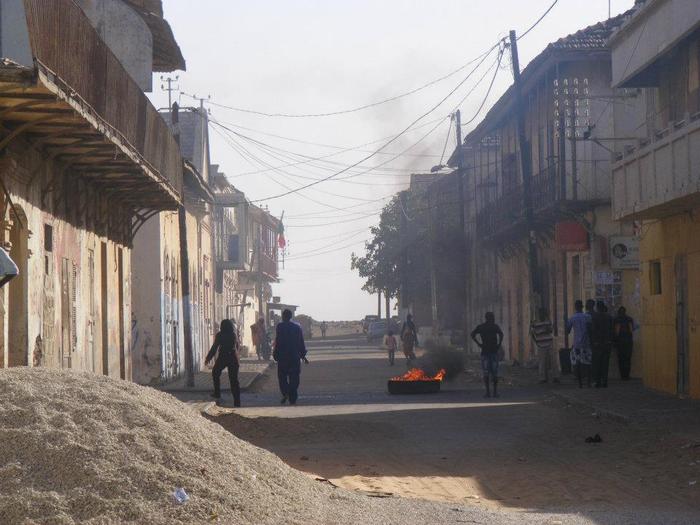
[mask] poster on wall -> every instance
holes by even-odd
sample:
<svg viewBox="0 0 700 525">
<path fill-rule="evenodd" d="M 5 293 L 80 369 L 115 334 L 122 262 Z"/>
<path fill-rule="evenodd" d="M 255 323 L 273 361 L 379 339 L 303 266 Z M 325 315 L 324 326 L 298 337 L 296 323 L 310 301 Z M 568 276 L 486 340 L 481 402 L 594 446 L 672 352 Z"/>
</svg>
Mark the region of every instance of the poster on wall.
<svg viewBox="0 0 700 525">
<path fill-rule="evenodd" d="M 610 264 L 613 269 L 639 269 L 639 238 L 631 236 L 610 236 Z"/>
<path fill-rule="evenodd" d="M 610 308 L 616 308 L 622 305 L 622 271 L 614 271 L 612 272 L 596 272 L 595 279 L 595 299 L 604 303 Z"/>
</svg>

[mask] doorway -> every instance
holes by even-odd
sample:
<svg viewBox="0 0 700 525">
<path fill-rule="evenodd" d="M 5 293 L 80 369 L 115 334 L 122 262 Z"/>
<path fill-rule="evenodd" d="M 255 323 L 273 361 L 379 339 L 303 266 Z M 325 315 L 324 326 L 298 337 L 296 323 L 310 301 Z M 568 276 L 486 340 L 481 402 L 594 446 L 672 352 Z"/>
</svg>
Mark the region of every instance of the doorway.
<svg viewBox="0 0 700 525">
<path fill-rule="evenodd" d="M 18 274 L 8 285 L 9 289 L 8 314 L 8 366 L 28 366 L 28 284 L 29 280 L 27 275 L 28 263 L 28 231 L 26 214 L 20 208 L 11 211 L 12 226 L 10 232 L 10 239 L 11 245 L 10 256 L 18 268 Z"/>
<path fill-rule="evenodd" d="M 120 379 L 126 379 L 125 347 L 124 314 L 124 284 L 123 252 L 122 248 L 118 248 L 117 258 L 118 272 L 118 316 L 119 356 Z"/>
<path fill-rule="evenodd" d="M 675 264 L 676 323 L 677 355 L 677 394 L 686 396 L 689 392 L 689 324 L 688 301 L 688 288 L 687 255 L 676 255 Z"/>
<path fill-rule="evenodd" d="M 108 321 L 108 301 L 107 248 L 107 244 L 101 241 L 100 251 L 100 255 L 101 309 L 100 315 L 101 319 L 102 360 L 102 372 L 104 376 L 109 376 L 109 344 Z"/>
</svg>

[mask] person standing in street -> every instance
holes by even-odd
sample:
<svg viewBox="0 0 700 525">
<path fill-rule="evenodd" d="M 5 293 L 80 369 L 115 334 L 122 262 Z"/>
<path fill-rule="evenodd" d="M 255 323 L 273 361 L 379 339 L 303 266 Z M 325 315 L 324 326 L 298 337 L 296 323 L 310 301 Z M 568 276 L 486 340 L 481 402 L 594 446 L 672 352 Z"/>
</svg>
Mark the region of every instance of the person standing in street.
<svg viewBox="0 0 700 525">
<path fill-rule="evenodd" d="M 503 333 L 501 329 L 495 322 L 495 314 L 488 311 L 485 315 L 485 322 L 477 326 L 471 333 L 471 337 L 481 350 L 481 361 L 485 390 L 484 397 L 488 398 L 492 396 L 490 388 L 490 378 L 493 385 L 493 397 L 499 397 L 497 388 L 498 380 L 499 350 L 500 351 L 503 338 Z M 476 336 L 480 336 L 480 341 Z"/>
<path fill-rule="evenodd" d="M 408 314 L 406 320 L 403 325 L 401 330 L 400 337 L 402 344 L 402 348 L 407 361 L 407 366 L 410 367 L 413 360 L 416 358 L 414 349 L 418 344 L 418 340 L 417 331 L 411 314 Z"/>
<path fill-rule="evenodd" d="M 558 357 L 554 351 L 553 330 L 551 320 L 550 322 L 546 308 L 540 308 L 538 312 L 538 320 L 531 322 L 530 334 L 537 351 L 539 362 L 539 378 L 541 384 L 547 383 L 548 379 L 551 379 L 553 383 L 559 383 L 559 368 Z"/>
<path fill-rule="evenodd" d="M 282 396 L 281 404 L 285 404 L 288 400 L 290 405 L 295 405 L 298 397 L 298 389 L 300 382 L 301 360 L 308 364 L 306 357 L 307 351 L 305 345 L 302 328 L 296 323 L 292 322 L 292 312 L 286 308 L 282 313 L 282 322 L 277 325 L 276 330 L 275 346 L 273 357 L 277 364 L 279 385 Z"/>
<path fill-rule="evenodd" d="M 216 334 L 214 342 L 204 362 L 207 366 L 216 355 L 216 357 L 212 373 L 214 391 L 211 395 L 216 399 L 218 404 L 221 397 L 220 386 L 220 379 L 222 372 L 225 368 L 228 370 L 230 385 L 235 407 L 241 407 L 239 379 L 238 380 L 239 366 L 239 350 L 238 339 L 234 325 L 231 320 L 223 319 L 220 325 L 220 331 Z"/>
<path fill-rule="evenodd" d="M 265 331 L 265 321 L 262 317 L 251 326 L 251 331 L 253 346 L 255 347 L 256 353 L 258 360 L 262 360 L 263 356 L 262 347 L 265 341 L 266 334 Z"/>
<path fill-rule="evenodd" d="M 592 316 L 591 335 L 593 380 L 596 388 L 607 388 L 610 356 L 612 347 L 613 331 L 613 321 L 603 301 L 596 301 L 596 310 Z"/>
<path fill-rule="evenodd" d="M 618 355 L 618 361 L 621 379 L 629 381 L 631 368 L 631 360 L 633 349 L 633 342 L 634 320 L 627 315 L 625 307 L 621 306 L 618 310 L 617 315 L 613 321 L 614 333 L 614 340 Z"/>
<path fill-rule="evenodd" d="M 573 346 L 571 352 L 571 362 L 576 374 L 580 388 L 583 388 L 583 376 L 585 375 L 587 379 L 587 385 L 591 387 L 591 349 L 590 345 L 591 325 L 591 316 L 583 312 L 584 306 L 582 300 L 576 300 L 574 305 L 575 311 L 574 315 L 565 320 L 567 335 L 573 330 L 574 334 Z"/>
<path fill-rule="evenodd" d="M 384 338 L 384 346 L 387 348 L 390 366 L 394 366 L 395 355 L 398 345 L 396 338 L 394 335 L 392 330 L 389 330 L 387 334 Z"/>
<path fill-rule="evenodd" d="M 320 326 L 321 334 L 323 339 L 327 338 L 326 337 L 327 329 L 327 323 L 324 321 L 323 321 Z"/>
</svg>

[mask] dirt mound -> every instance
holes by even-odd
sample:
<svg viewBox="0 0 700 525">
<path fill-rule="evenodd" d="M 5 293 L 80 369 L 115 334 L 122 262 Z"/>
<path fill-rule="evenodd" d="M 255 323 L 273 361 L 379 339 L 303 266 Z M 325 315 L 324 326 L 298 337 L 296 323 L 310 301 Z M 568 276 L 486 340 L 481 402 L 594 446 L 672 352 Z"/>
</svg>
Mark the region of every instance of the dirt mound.
<svg viewBox="0 0 700 525">
<path fill-rule="evenodd" d="M 3 523 L 153 523 L 395 523 L 456 522 L 465 517 L 464 509 L 452 509 L 429 503 L 370 498 L 319 483 L 283 463 L 278 457 L 235 437 L 168 394 L 127 382 L 90 374 L 35 368 L 0 369 L 0 515 Z M 186 504 L 177 504 L 172 493 L 182 486 L 191 497 Z"/>
</svg>

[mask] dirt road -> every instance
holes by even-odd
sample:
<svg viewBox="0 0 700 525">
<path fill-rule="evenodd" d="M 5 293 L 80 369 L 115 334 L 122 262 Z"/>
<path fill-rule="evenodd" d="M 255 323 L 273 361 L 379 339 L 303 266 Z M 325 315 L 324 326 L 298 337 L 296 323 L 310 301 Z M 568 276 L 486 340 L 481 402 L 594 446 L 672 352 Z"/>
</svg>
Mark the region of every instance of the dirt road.
<svg viewBox="0 0 700 525">
<path fill-rule="evenodd" d="M 698 429 L 640 428 L 593 416 L 589 411 L 553 399 L 545 388 L 504 386 L 500 400 L 482 399 L 480 385 L 463 377 L 445 385 L 441 394 L 405 397 L 390 396 L 386 391 L 386 378 L 406 370 L 400 361 L 390 368 L 383 354 L 358 339 L 339 339 L 310 343 L 310 365 L 303 367 L 299 406 L 280 406 L 274 370 L 258 384 L 257 392 L 244 396 L 245 409 L 221 411 L 214 419 L 236 435 L 273 452 L 298 469 L 325 478 L 345 488 L 489 507 L 584 515 L 599 523 L 612 523 L 610 516 L 618 516 L 614 523 L 645 523 L 653 513 L 690 512 L 700 523 L 700 483 L 700 447 L 683 444 L 700 442 Z M 603 437 L 603 444 L 584 444 L 584 437 L 598 433 Z"/>
</svg>

